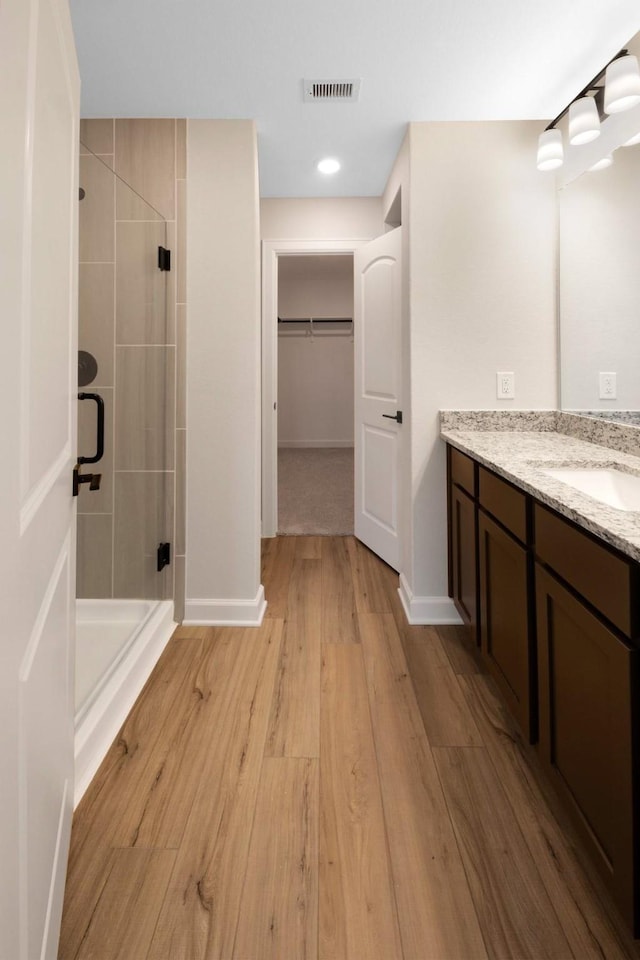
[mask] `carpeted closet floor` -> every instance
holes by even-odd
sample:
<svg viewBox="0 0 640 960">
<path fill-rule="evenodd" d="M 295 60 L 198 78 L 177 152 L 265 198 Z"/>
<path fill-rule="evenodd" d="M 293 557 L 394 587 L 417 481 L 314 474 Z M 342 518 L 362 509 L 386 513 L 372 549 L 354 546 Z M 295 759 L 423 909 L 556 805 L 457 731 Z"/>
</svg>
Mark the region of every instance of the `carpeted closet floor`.
<svg viewBox="0 0 640 960">
<path fill-rule="evenodd" d="M 354 467 L 353 448 L 295 448 L 281 447 L 278 451 L 278 533 L 286 535 L 348 535 L 354 532 Z"/>
</svg>

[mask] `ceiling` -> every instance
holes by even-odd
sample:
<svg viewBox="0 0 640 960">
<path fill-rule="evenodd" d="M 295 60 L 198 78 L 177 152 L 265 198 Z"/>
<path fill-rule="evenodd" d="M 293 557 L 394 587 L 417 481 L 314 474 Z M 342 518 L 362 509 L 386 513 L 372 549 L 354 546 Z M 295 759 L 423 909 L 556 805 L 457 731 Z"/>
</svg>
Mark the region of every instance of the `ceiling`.
<svg viewBox="0 0 640 960">
<path fill-rule="evenodd" d="M 256 119 L 262 197 L 380 196 L 409 121 L 547 119 L 554 116 L 640 28 L 640 7 L 637 0 L 387 0 L 111 0 L 70 0 L 81 73 L 83 117 L 171 117 Z M 362 78 L 360 100 L 354 103 L 304 103 L 302 78 Z M 317 172 L 316 163 L 324 156 L 339 157 L 343 168 L 331 178 Z"/>
</svg>

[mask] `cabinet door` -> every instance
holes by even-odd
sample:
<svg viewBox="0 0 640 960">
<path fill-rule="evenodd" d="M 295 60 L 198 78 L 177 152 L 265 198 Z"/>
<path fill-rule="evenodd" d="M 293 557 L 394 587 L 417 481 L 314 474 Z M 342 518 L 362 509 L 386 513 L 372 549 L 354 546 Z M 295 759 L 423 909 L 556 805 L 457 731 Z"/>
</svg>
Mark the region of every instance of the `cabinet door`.
<svg viewBox="0 0 640 960">
<path fill-rule="evenodd" d="M 480 509 L 478 516 L 480 579 L 480 627 L 482 650 L 488 669 L 498 684 L 510 710 L 528 739 L 533 741 L 535 733 L 532 716 L 529 612 L 528 567 L 527 551 Z"/>
<path fill-rule="evenodd" d="M 569 810 L 594 859 L 637 937 L 639 931 L 634 906 L 634 851 L 638 840 L 634 826 L 632 722 L 632 686 L 636 683 L 638 651 L 628 647 L 581 603 L 542 568 L 536 565 L 537 636 L 540 694 L 540 723 L 539 748 L 542 761 Z"/>
<path fill-rule="evenodd" d="M 463 620 L 470 628 L 473 639 L 477 643 L 477 575 L 476 571 L 477 557 L 476 513 L 475 503 L 469 496 L 456 486 L 452 484 L 450 501 L 451 515 L 452 596 L 455 605 Z"/>
</svg>

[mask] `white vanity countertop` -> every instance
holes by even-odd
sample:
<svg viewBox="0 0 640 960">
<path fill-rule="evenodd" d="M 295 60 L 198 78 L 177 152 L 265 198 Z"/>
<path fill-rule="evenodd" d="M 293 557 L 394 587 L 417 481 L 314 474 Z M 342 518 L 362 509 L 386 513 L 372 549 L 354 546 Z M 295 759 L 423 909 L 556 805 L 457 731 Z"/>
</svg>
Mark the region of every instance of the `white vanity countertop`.
<svg viewBox="0 0 640 960">
<path fill-rule="evenodd" d="M 634 559 L 640 561 L 640 513 L 613 508 L 544 473 L 545 469 L 557 467 L 580 467 L 617 468 L 640 476 L 640 457 L 576 438 L 563 433 L 535 430 L 456 429 L 443 425 L 440 435 L 442 439 L 558 512 Z"/>
</svg>

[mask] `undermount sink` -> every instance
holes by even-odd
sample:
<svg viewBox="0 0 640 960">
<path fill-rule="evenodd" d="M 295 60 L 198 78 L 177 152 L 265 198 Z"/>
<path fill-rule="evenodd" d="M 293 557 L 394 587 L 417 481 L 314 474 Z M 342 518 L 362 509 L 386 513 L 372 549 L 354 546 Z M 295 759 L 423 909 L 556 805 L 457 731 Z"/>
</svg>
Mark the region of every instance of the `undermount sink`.
<svg viewBox="0 0 640 960">
<path fill-rule="evenodd" d="M 640 511 L 640 476 L 624 472 L 613 468 L 573 467 L 544 468 L 543 473 L 568 485 L 609 506 L 626 511 Z"/>
</svg>

